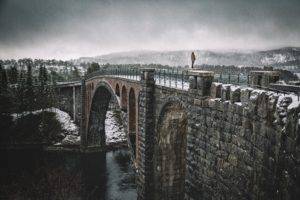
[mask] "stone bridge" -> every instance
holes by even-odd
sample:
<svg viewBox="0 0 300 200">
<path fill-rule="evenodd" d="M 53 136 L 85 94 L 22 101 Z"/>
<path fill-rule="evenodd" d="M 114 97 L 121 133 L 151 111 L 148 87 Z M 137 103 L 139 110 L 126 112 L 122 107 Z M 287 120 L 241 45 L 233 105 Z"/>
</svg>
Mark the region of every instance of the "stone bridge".
<svg viewBox="0 0 300 200">
<path fill-rule="evenodd" d="M 83 151 L 105 148 L 105 118 L 110 102 L 114 101 L 127 115 L 127 130 L 128 140 L 132 148 L 137 174 L 137 183 L 138 199 L 296 199 L 300 194 L 299 187 L 300 159 L 299 100 L 294 94 L 285 94 L 247 87 L 243 87 L 213 82 L 213 73 L 205 71 L 188 71 L 188 88 L 184 89 L 160 85 L 155 77 L 155 69 L 143 69 L 139 78 L 126 78 L 122 76 L 96 74 L 81 81 L 81 147 Z M 251 83 L 256 86 L 260 84 L 268 85 L 271 80 L 276 80 L 276 74 L 268 72 L 259 72 L 257 76 L 251 77 Z"/>
</svg>

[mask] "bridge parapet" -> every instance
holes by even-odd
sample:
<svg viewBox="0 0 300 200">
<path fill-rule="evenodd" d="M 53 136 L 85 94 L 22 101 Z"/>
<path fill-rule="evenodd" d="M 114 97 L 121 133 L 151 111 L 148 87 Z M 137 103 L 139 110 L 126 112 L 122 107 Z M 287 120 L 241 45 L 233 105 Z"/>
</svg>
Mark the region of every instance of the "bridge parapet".
<svg viewBox="0 0 300 200">
<path fill-rule="evenodd" d="M 279 195 L 285 199 L 294 195 L 295 184 L 297 179 L 293 175 L 298 167 L 293 159 L 299 156 L 298 151 L 299 145 L 297 141 L 299 137 L 299 123 L 300 103 L 296 95 L 277 92 L 247 87 L 241 87 L 234 85 L 217 83 L 213 82 L 211 86 L 210 97 L 200 101 L 188 101 L 188 121 L 189 127 L 187 137 L 187 170 L 185 190 L 186 190 L 186 199 L 220 199 L 224 198 L 241 199 L 245 198 L 256 199 L 276 199 Z M 244 184 L 243 180 L 247 180 L 248 184 Z M 291 184 L 285 185 L 286 181 Z"/>
<path fill-rule="evenodd" d="M 270 84 L 273 83 L 277 82 L 279 79 L 279 72 L 277 71 L 251 71 L 251 78 L 250 85 L 254 87 L 269 87 Z"/>
<path fill-rule="evenodd" d="M 189 81 L 189 90 L 192 91 L 196 92 L 201 96 L 209 96 L 210 94 L 210 90 L 211 86 L 214 76 L 214 72 L 210 71 L 194 70 L 190 70 L 188 71 Z"/>
</svg>

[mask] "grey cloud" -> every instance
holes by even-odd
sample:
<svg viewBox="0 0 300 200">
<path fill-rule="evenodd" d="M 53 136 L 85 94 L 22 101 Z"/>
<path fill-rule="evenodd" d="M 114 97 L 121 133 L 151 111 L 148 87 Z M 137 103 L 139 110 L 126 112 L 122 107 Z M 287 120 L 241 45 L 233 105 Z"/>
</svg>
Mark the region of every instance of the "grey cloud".
<svg viewBox="0 0 300 200">
<path fill-rule="evenodd" d="M 147 1 L 143 0 L 89 0 L 25 0 L 0 0 L 0 57 L 46 57 L 69 58 L 83 56 L 89 56 L 112 52 L 139 49 L 167 50 L 186 49 L 255 49 L 270 48 L 282 46 L 300 46 L 300 28 L 299 24 L 300 12 L 300 0 L 288 0 L 284 1 L 278 0 L 255 0 L 251 1 L 237 0 L 196 0 L 192 1 L 166 0 Z"/>
</svg>

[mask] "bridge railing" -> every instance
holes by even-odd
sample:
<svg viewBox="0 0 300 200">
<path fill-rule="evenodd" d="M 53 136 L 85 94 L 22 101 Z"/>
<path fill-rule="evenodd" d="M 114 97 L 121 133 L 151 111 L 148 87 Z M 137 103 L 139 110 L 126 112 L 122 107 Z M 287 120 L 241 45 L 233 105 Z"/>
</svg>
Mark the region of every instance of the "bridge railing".
<svg viewBox="0 0 300 200">
<path fill-rule="evenodd" d="M 189 86 L 187 73 L 189 69 L 177 67 L 179 68 L 155 68 L 155 81 L 157 85 L 180 89 L 184 90 L 188 90 Z M 91 73 L 85 76 L 86 79 L 96 76 L 103 75 L 117 76 L 118 77 L 139 81 L 141 76 L 142 67 L 133 67 L 112 66 L 108 67 L 102 67 L 101 69 Z M 247 74 L 238 73 L 240 74 L 226 73 L 215 73 L 214 77 L 214 81 L 227 84 L 232 84 L 244 86 L 245 85 L 249 85 L 250 81 L 250 76 Z"/>
<path fill-rule="evenodd" d="M 189 86 L 187 72 L 189 72 L 185 69 L 181 68 L 167 68 L 165 69 L 157 69 L 155 72 L 154 79 L 155 77 L 155 83 L 158 85 L 174 88 L 185 90 L 188 90 Z"/>
<path fill-rule="evenodd" d="M 241 73 L 236 74 L 232 73 L 215 73 L 214 76 L 214 81 L 226 84 L 232 84 L 236 85 L 245 86 L 250 84 L 250 75 Z"/>
<path fill-rule="evenodd" d="M 177 68 L 155 68 L 154 78 L 156 85 L 179 89 L 184 90 L 189 90 L 189 84 L 188 69 L 179 67 Z M 86 79 L 91 78 L 96 76 L 105 75 L 124 78 L 139 81 L 141 78 L 141 74 L 144 67 L 113 66 L 108 67 L 102 67 L 101 69 L 91 73 L 85 76 Z M 214 73 L 214 82 L 218 82 L 220 83 L 237 85 L 242 86 L 250 86 L 250 75 L 242 73 Z M 292 93 L 296 94 L 299 99 L 299 91 L 295 92 L 279 90 L 272 87 L 264 87 L 252 85 L 254 87 L 276 92 L 279 93 L 288 94 Z"/>
<path fill-rule="evenodd" d="M 111 66 L 109 67 L 105 67 L 101 68 L 98 70 L 88 74 L 85 77 L 85 79 L 88 79 L 96 76 L 105 75 L 115 76 L 119 77 L 124 78 L 135 80 L 140 80 L 141 73 L 141 69 L 136 67 L 125 67 L 115 66 Z"/>
</svg>

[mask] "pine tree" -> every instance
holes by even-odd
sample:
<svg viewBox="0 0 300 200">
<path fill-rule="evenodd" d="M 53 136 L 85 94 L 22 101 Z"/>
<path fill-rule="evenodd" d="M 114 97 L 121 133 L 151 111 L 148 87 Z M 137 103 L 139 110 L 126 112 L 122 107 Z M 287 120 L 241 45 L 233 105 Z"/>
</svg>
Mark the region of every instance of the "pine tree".
<svg viewBox="0 0 300 200">
<path fill-rule="evenodd" d="M 48 85 L 47 90 L 47 106 L 50 107 L 56 107 L 57 103 L 56 101 L 55 90 L 55 83 L 51 83 L 53 84 Z"/>
<path fill-rule="evenodd" d="M 72 70 L 72 79 L 75 80 L 79 80 L 80 78 L 80 76 L 79 71 L 77 67 L 73 67 L 75 68 Z"/>
<path fill-rule="evenodd" d="M 43 109 L 47 107 L 47 101 L 48 92 L 47 85 L 48 77 L 47 70 L 44 65 L 40 65 L 39 70 L 38 80 L 39 80 L 38 100 L 39 107 Z"/>
<path fill-rule="evenodd" d="M 90 65 L 87 70 L 87 74 L 89 74 L 100 69 L 100 65 L 97 63 L 94 63 L 90 64 Z"/>
<path fill-rule="evenodd" d="M 1 75 L 0 80 L 0 93 L 3 94 L 6 92 L 7 92 L 8 83 L 6 71 L 2 66 L 1 64 L 0 66 L 0 77 Z"/>
<path fill-rule="evenodd" d="M 12 84 L 16 84 L 18 80 L 18 74 L 17 65 L 13 65 L 15 66 L 10 67 L 9 76 L 9 83 Z"/>
<path fill-rule="evenodd" d="M 25 78 L 24 71 L 21 71 L 19 76 L 18 78 L 18 82 L 15 92 L 17 93 L 15 94 L 16 98 L 17 110 L 19 112 L 25 111 Z"/>
<path fill-rule="evenodd" d="M 10 96 L 8 85 L 7 75 L 6 71 L 2 66 L 0 63 L 0 113 L 2 114 L 6 114 L 10 112 L 11 110 L 11 105 L 12 107 Z"/>
<path fill-rule="evenodd" d="M 33 86 L 32 69 L 32 62 L 28 62 L 27 65 L 26 86 L 25 84 L 25 104 L 26 110 L 33 111 L 35 107 L 35 102 L 36 100 Z"/>
</svg>

